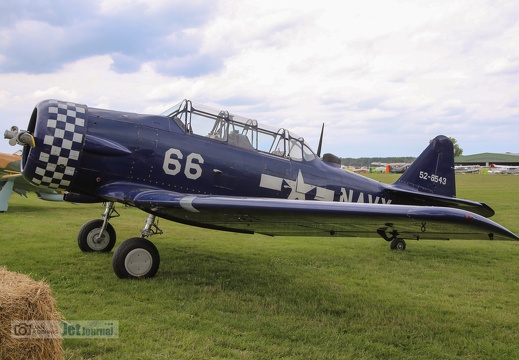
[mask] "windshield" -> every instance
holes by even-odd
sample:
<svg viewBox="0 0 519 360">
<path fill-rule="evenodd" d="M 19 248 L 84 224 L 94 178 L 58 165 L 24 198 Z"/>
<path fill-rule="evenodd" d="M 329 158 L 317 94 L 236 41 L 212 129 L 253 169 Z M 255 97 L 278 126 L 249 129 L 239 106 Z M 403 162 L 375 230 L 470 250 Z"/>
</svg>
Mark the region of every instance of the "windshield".
<svg viewBox="0 0 519 360">
<path fill-rule="evenodd" d="M 227 143 L 238 148 L 262 152 L 297 161 L 311 161 L 316 157 L 314 153 L 305 143 L 303 138 L 283 128 L 276 129 L 269 126 L 259 125 L 256 120 L 229 113 L 225 110 L 219 110 L 200 104 L 194 103 L 189 100 L 185 100 L 160 114 L 171 118 L 187 133 L 206 137 Z"/>
</svg>

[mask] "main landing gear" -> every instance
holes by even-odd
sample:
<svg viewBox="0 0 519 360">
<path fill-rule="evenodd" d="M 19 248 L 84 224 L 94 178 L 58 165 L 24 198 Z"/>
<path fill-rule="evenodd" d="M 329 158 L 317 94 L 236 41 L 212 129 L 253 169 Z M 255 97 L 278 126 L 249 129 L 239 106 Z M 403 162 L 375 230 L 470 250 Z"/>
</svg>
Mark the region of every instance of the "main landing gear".
<svg viewBox="0 0 519 360">
<path fill-rule="evenodd" d="M 406 243 L 404 239 L 400 238 L 398 238 L 398 234 L 396 231 L 389 234 L 392 236 L 388 236 L 388 234 L 383 229 L 379 229 L 377 232 L 383 239 L 389 242 L 390 242 L 390 249 L 393 250 L 397 250 L 404 251 L 406 248 Z"/>
<path fill-rule="evenodd" d="M 391 250 L 397 250 L 404 251 L 406 248 L 406 243 L 404 239 L 399 238 L 395 238 L 391 240 L 390 245 Z"/>
<path fill-rule="evenodd" d="M 157 234 L 163 234 L 162 230 L 158 227 L 155 215 L 149 214 L 145 227 L 141 232 L 142 237 L 131 238 L 123 242 L 116 250 L 113 255 L 112 264 L 115 274 L 120 278 L 150 278 L 154 276 L 158 270 L 160 262 L 160 258 L 158 250 L 152 242 L 145 238 Z M 116 239 L 116 234 L 114 228 L 109 222 L 111 218 L 120 216 L 115 209 L 115 205 L 112 201 L 105 204 L 105 210 L 103 214 L 103 219 L 91 220 L 83 225 L 78 234 L 78 244 L 81 250 L 85 252 L 95 251 L 102 252 L 108 252 L 114 247 Z"/>
</svg>

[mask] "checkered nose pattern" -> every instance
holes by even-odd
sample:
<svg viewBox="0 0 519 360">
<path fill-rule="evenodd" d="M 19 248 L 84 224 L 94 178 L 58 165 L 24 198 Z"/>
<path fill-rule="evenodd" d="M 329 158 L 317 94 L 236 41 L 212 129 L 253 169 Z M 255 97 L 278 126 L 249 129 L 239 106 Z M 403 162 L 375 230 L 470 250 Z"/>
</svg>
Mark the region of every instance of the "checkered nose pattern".
<svg viewBox="0 0 519 360">
<path fill-rule="evenodd" d="M 40 151 L 37 157 L 37 165 L 34 170 L 31 180 L 35 185 L 56 189 L 65 189 L 69 187 L 79 165 L 80 158 L 80 154 L 86 130 L 86 120 L 87 106 L 73 103 L 54 100 L 48 100 L 41 103 L 37 106 L 39 112 L 36 127 L 36 135 L 38 139 L 43 140 L 41 144 L 36 144 Z"/>
</svg>

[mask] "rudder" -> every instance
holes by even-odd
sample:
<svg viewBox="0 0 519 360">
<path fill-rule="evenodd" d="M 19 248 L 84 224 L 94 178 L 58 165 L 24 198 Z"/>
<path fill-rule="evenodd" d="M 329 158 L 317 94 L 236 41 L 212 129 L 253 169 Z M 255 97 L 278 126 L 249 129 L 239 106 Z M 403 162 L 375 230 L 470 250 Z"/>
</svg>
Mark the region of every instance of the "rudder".
<svg viewBox="0 0 519 360">
<path fill-rule="evenodd" d="M 422 192 L 451 197 L 456 197 L 456 191 L 454 165 L 454 152 L 452 140 L 445 136 L 441 135 L 434 138 L 429 145 L 403 174 L 394 184 L 395 187 L 410 190 L 417 190 Z"/>
</svg>

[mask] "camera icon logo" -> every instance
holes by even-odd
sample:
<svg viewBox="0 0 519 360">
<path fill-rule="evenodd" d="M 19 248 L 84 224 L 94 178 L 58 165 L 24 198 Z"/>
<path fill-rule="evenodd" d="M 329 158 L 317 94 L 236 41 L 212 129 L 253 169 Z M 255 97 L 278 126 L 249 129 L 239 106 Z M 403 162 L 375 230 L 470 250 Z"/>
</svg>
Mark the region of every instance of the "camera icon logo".
<svg viewBox="0 0 519 360">
<path fill-rule="evenodd" d="M 13 325 L 13 332 L 15 336 L 24 337 L 30 336 L 32 333 L 32 325 L 28 323 L 21 322 Z"/>
</svg>

